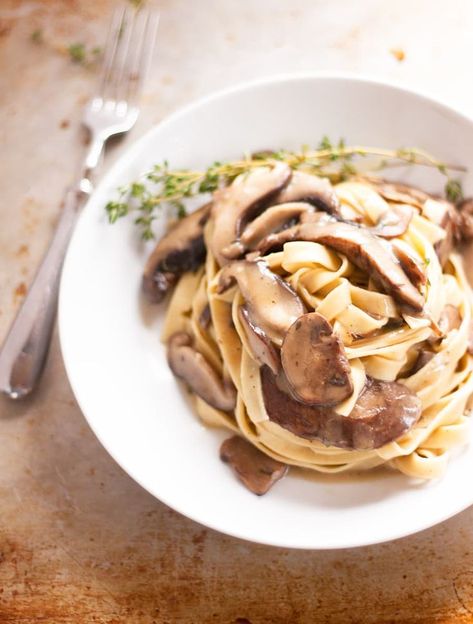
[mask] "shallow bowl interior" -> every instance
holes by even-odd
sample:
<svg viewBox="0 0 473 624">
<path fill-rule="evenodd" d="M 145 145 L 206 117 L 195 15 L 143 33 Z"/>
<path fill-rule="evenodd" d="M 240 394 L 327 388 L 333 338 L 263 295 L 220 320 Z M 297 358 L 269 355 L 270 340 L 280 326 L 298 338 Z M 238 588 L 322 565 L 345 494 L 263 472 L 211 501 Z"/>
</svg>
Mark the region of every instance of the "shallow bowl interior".
<svg viewBox="0 0 473 624">
<path fill-rule="evenodd" d="M 355 477 L 326 477 L 293 472 L 262 499 L 245 490 L 218 457 L 219 445 L 226 433 L 204 427 L 192 413 L 166 365 L 164 351 L 158 338 L 164 310 L 143 305 L 139 292 L 141 272 L 148 249 L 141 243 L 130 219 L 109 226 L 103 207 L 117 188 L 166 158 L 173 167 L 202 168 L 215 161 L 238 157 L 244 152 L 268 148 L 299 148 L 302 144 L 317 145 L 323 135 L 355 144 L 391 147 L 418 146 L 430 151 L 445 161 L 466 164 L 473 163 L 473 124 L 466 118 L 439 103 L 409 91 L 372 81 L 336 76 L 300 76 L 263 81 L 211 96 L 171 116 L 128 150 L 103 180 L 82 214 L 67 255 L 62 278 L 59 311 L 61 345 L 69 379 L 77 399 L 89 423 L 109 453 L 142 486 L 165 503 L 198 522 L 234 536 L 278 546 L 316 549 L 358 546 L 400 537 L 438 523 L 473 503 L 473 490 L 463 485 L 465 476 L 473 472 L 473 444 L 453 459 L 443 480 L 423 485 L 387 471 Z M 401 168 L 397 172 L 398 177 L 432 191 L 441 191 L 443 181 L 439 172 L 422 168 Z M 465 189 L 473 191 L 471 172 L 464 175 Z"/>
</svg>

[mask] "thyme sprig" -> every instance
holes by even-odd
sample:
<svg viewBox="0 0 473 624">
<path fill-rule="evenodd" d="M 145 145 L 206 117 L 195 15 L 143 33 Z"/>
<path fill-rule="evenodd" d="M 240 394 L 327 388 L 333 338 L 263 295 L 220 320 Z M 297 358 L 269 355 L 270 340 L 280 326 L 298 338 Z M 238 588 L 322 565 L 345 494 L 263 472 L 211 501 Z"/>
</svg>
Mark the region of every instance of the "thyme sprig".
<svg viewBox="0 0 473 624">
<path fill-rule="evenodd" d="M 286 162 L 293 170 L 301 170 L 314 175 L 328 177 L 333 182 L 340 182 L 361 172 L 356 165 L 356 160 L 372 157 L 376 161 L 365 164 L 364 170 L 379 171 L 397 164 L 420 165 L 433 167 L 446 177 L 445 191 L 448 198 L 456 202 L 462 195 L 460 181 L 451 177 L 451 171 L 464 171 L 463 167 L 446 164 L 424 151 L 416 148 L 404 148 L 393 150 L 375 147 L 347 146 L 343 139 L 334 144 L 326 136 L 314 150 L 304 145 L 300 151 L 281 150 L 277 151 L 268 150 L 246 155 L 242 159 L 228 162 L 215 162 L 204 171 L 197 171 L 186 169 L 172 170 L 167 161 L 156 165 L 139 180 L 118 189 L 118 198 L 105 205 L 110 223 L 114 223 L 120 218 L 132 213 L 136 213 L 135 222 L 141 229 L 142 238 L 146 240 L 154 238 L 152 226 L 162 206 L 169 205 L 174 208 L 178 217 L 186 216 L 186 200 L 193 197 L 210 193 L 229 184 L 240 175 L 262 166 L 273 166 L 277 162 Z"/>
</svg>

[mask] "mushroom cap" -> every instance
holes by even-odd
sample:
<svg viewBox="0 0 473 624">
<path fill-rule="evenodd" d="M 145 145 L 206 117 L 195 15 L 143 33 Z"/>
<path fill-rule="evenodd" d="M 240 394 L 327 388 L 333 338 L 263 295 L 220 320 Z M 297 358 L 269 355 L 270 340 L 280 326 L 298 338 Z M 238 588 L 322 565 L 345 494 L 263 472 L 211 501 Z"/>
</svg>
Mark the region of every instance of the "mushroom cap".
<svg viewBox="0 0 473 624">
<path fill-rule="evenodd" d="M 190 335 L 184 332 L 178 332 L 171 336 L 167 345 L 167 353 L 168 363 L 175 376 L 186 382 L 193 392 L 203 399 L 208 404 L 223 411 L 230 411 L 236 407 L 236 390 L 228 380 L 222 380 L 201 353 L 192 347 L 192 339 Z"/>
<path fill-rule="evenodd" d="M 203 238 L 203 229 L 210 213 L 210 204 L 206 204 L 199 209 L 183 218 L 160 239 L 147 261 L 143 274 L 142 287 L 144 293 L 150 302 L 155 303 L 162 301 L 169 289 L 175 284 L 182 273 L 198 268 L 205 258 L 206 251 Z"/>
<path fill-rule="evenodd" d="M 334 334 L 330 323 L 320 314 L 313 312 L 302 315 L 297 319 L 289 329 L 282 344 L 281 357 L 283 368 L 292 392 L 300 402 L 311 405 L 334 405 L 348 398 L 353 393 L 353 385 L 351 377 L 351 369 L 340 338 Z"/>
<path fill-rule="evenodd" d="M 352 411 L 348 416 L 339 415 L 332 408 L 305 405 L 295 400 L 287 391 L 287 381 L 273 375 L 268 367 L 262 367 L 260 371 L 264 403 L 269 419 L 297 436 L 311 440 L 317 439 L 328 446 L 357 450 L 369 450 L 378 448 L 399 438 L 414 426 L 421 414 L 421 400 L 404 385 L 396 382 L 386 382 L 369 378 Z"/>
<path fill-rule="evenodd" d="M 271 271 L 264 260 L 251 261 L 247 260 L 240 260 L 231 263 L 222 269 L 219 278 L 219 291 L 222 292 L 232 285 L 235 280 L 245 300 L 249 315 L 254 326 L 262 330 L 273 342 L 280 345 L 287 330 L 297 318 L 306 311 L 300 298 L 290 286 L 279 276 Z"/>
<path fill-rule="evenodd" d="M 222 251 L 228 247 L 232 242 L 239 238 L 246 224 L 260 214 L 268 203 L 290 180 L 292 173 L 290 168 L 285 163 L 277 163 L 272 169 L 262 168 L 256 169 L 246 176 L 238 178 L 229 186 L 214 192 L 212 209 L 213 229 L 210 241 L 211 250 L 221 267 L 228 263 L 228 258 L 223 255 Z"/>
<path fill-rule="evenodd" d="M 220 448 L 220 457 L 224 462 L 229 464 L 241 482 L 252 492 L 260 496 L 264 494 L 279 480 L 288 472 L 288 466 L 266 455 L 247 440 L 239 436 L 234 435 L 223 442 Z"/>
</svg>

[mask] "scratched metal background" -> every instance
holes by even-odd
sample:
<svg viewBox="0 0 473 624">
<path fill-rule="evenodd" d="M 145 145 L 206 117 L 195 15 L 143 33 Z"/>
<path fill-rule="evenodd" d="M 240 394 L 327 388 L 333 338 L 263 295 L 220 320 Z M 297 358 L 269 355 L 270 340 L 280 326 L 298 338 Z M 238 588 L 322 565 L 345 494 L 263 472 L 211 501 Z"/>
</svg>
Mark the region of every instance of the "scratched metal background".
<svg viewBox="0 0 473 624">
<path fill-rule="evenodd" d="M 338 552 L 295 552 L 244 543 L 203 528 L 173 512 L 147 494 L 114 464 L 91 433 L 69 389 L 56 340 L 42 386 L 35 399 L 16 405 L 0 400 L 0 622 L 5 624 L 56 623 L 276 623 L 460 623 L 473 621 L 473 509 L 419 535 L 383 545 Z M 144 112 L 128 143 L 172 110 L 198 96 L 237 81 L 285 71 L 308 69 L 342 69 L 368 72 L 425 88 L 472 112 L 473 4 L 470 0 L 330 0 L 257 0 L 163 0 L 159 48 L 144 102 Z M 63 190 L 73 174 L 84 139 L 77 124 L 95 74 L 94 69 L 71 63 L 63 49 L 72 42 L 85 42 L 90 48 L 101 41 L 112 2 L 105 0 L 0 0 L 0 340 L 5 332 L 52 231 Z M 29 39 L 35 29 L 42 29 L 45 41 L 39 46 Z M 402 49 L 406 58 L 398 61 L 390 49 Z M 122 146 L 112 149 L 107 165 L 119 154 Z M 471 475 L 465 475 L 465 487 L 472 487 Z"/>
</svg>

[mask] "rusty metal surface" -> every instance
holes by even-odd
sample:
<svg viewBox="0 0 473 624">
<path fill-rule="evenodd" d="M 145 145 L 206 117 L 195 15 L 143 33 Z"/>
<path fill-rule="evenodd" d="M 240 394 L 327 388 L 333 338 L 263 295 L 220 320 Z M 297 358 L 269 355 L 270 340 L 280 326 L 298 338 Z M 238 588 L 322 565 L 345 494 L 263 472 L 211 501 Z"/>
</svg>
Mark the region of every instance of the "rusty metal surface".
<svg viewBox="0 0 473 624">
<path fill-rule="evenodd" d="M 42 386 L 36 397 L 18 405 L 0 399 L 0 623 L 21 624 L 39 623 L 246 623 L 459 623 L 473 621 L 473 509 L 421 534 L 379 546 L 335 552 L 301 552 L 251 545 L 207 530 L 168 509 L 137 486 L 106 454 L 88 427 L 72 395 L 64 371 L 56 337 Z M 342 69 L 372 72 L 426 88 L 466 109 L 473 110 L 473 89 L 467 75 L 473 52 L 473 4 L 468 0 L 451 0 L 447 3 L 424 0 L 298 1 L 170 0 L 161 2 L 162 18 L 158 56 L 146 94 L 144 112 L 129 142 L 178 106 L 202 94 L 243 79 L 297 69 Z M 94 78 L 94 69 L 72 63 L 62 51 L 67 44 L 84 40 L 91 47 L 101 38 L 111 3 L 106 0 L 0 1 L 0 340 L 4 334 L 51 233 L 65 184 L 72 178 L 82 139 L 77 123 Z M 46 41 L 36 45 L 29 36 L 40 27 Z M 115 147 L 106 164 L 124 147 Z M 472 487 L 467 474 L 464 487 Z"/>
</svg>

